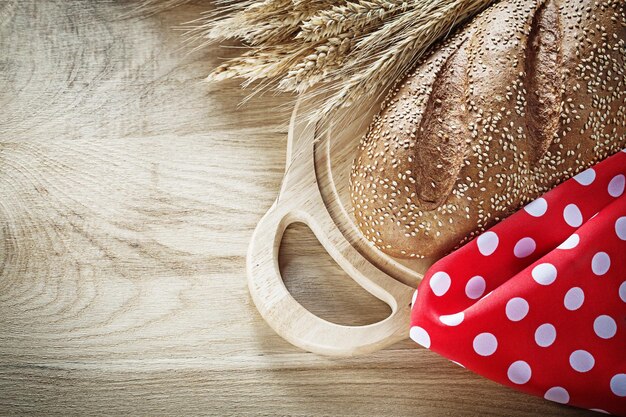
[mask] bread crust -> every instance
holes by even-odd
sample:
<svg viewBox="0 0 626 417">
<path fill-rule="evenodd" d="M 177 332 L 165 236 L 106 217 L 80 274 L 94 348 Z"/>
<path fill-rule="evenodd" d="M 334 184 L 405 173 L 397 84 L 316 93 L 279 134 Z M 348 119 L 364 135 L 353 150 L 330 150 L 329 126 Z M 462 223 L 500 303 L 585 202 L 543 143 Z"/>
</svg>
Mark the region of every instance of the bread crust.
<svg viewBox="0 0 626 417">
<path fill-rule="evenodd" d="M 363 234 L 378 247 L 390 255 L 407 258 L 440 256 L 475 236 L 566 179 L 625 147 L 626 138 L 626 6 L 622 0 L 504 0 L 493 5 L 450 39 L 435 49 L 391 91 L 360 144 L 351 177 L 351 195 L 356 221 Z"/>
</svg>

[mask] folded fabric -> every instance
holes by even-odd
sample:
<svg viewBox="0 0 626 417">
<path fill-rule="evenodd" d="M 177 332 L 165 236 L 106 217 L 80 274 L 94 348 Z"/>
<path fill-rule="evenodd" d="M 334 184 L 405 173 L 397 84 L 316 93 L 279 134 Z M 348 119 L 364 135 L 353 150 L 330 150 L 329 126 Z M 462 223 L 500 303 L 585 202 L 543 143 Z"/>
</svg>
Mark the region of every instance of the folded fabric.
<svg viewBox="0 0 626 417">
<path fill-rule="evenodd" d="M 569 179 L 456 251 L 435 263 L 428 271 L 416 292 L 412 313 L 410 335 L 414 341 L 479 374 L 510 387 L 557 402 L 626 416 L 626 197 L 625 193 L 626 155 L 625 149 Z"/>
</svg>

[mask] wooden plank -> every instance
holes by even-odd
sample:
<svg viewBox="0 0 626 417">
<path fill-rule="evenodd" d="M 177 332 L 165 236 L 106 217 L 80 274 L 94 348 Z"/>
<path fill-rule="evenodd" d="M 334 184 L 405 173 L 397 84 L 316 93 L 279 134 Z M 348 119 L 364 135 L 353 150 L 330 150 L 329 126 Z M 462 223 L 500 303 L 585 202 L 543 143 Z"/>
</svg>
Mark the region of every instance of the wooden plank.
<svg viewBox="0 0 626 417">
<path fill-rule="evenodd" d="M 245 96 L 234 82 L 209 90 L 200 83 L 209 68 L 233 51 L 216 47 L 191 55 L 180 48 L 180 34 L 171 27 L 195 17 L 205 7 L 193 4 L 146 18 L 122 17 L 129 5 L 106 2 L 11 0 L 0 3 L 0 334 L 0 415 L 126 414 L 153 415 L 191 414 L 224 415 L 581 415 L 585 412 L 559 406 L 503 388 L 406 341 L 367 357 L 333 360 L 302 352 L 283 341 L 266 326 L 249 299 L 245 275 L 245 253 L 253 228 L 275 198 L 284 168 L 286 125 L 289 114 L 288 97 L 265 97 L 240 108 L 235 105 Z M 389 310 L 343 275 L 302 226 L 288 230 L 281 262 L 287 283 L 296 297 L 321 316 L 343 323 L 363 324 L 381 319 Z"/>
</svg>

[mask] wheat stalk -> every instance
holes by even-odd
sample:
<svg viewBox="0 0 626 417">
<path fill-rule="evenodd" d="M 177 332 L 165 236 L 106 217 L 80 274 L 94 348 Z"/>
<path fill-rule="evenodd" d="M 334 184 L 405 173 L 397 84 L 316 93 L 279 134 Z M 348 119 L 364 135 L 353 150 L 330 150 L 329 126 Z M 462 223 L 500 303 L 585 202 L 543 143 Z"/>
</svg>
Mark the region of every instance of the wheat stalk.
<svg viewBox="0 0 626 417">
<path fill-rule="evenodd" d="M 309 41 L 317 41 L 321 39 L 335 37 L 344 33 L 355 32 L 362 30 L 366 27 L 376 23 L 381 22 L 399 12 L 406 11 L 409 7 L 409 2 L 405 0 L 368 0 L 370 1 L 351 2 L 341 5 L 337 5 L 328 10 L 322 10 L 302 23 L 300 31 L 296 37 Z"/>
<path fill-rule="evenodd" d="M 401 17 L 395 24 L 398 28 L 392 29 L 393 24 L 369 35 L 358 43 L 351 65 L 346 65 L 341 71 L 347 75 L 341 87 L 331 94 L 313 117 L 320 117 L 344 106 L 348 106 L 362 97 L 370 97 L 381 93 L 392 85 L 398 77 L 404 74 L 420 56 L 444 34 L 450 32 L 458 22 L 462 22 L 489 4 L 492 0 L 456 0 L 447 2 L 433 1 L 422 10 L 417 10 Z M 391 46 L 383 50 L 374 44 L 374 39 Z"/>
<path fill-rule="evenodd" d="M 186 25 L 188 39 L 202 47 L 208 44 L 231 39 L 239 40 L 249 48 L 239 56 L 228 60 L 211 72 L 207 79 L 212 82 L 230 78 L 244 78 L 244 87 L 252 86 L 253 94 L 268 89 L 280 92 L 297 92 L 304 100 L 319 100 L 318 107 L 312 107 L 307 116 L 315 119 L 326 116 L 357 101 L 373 100 L 392 87 L 396 80 L 414 65 L 427 49 L 450 33 L 459 25 L 485 8 L 494 0 L 215 0 L 218 7 Z M 158 0 L 143 0 L 147 5 Z M 185 0 L 160 0 L 170 2 Z"/>
<path fill-rule="evenodd" d="M 390 17 L 408 9 L 409 5 L 408 1 L 388 0 L 373 0 L 334 6 L 328 10 L 323 10 L 302 22 L 296 38 L 315 44 L 312 52 L 290 69 L 286 76 L 278 83 L 279 89 L 302 93 L 320 82 L 340 79 L 336 73 L 350 56 L 359 36 L 363 35 L 368 29 Z"/>
</svg>

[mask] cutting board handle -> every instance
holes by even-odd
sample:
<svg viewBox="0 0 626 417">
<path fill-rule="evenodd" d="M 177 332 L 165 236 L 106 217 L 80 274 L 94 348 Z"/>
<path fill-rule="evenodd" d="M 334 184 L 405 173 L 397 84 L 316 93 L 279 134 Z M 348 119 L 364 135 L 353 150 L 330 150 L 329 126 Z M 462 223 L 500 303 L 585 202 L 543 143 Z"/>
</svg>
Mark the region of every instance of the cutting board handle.
<svg viewBox="0 0 626 417">
<path fill-rule="evenodd" d="M 321 230 L 319 222 L 306 211 L 286 210 L 279 203 L 270 209 L 258 224 L 253 236 L 248 257 L 249 287 L 254 301 L 260 313 L 270 326 L 281 336 L 291 343 L 301 348 L 315 353 L 334 356 L 351 356 L 375 351 L 407 337 L 410 308 L 411 292 L 407 286 L 391 278 L 384 282 L 367 277 L 360 268 L 370 263 L 363 259 L 348 259 L 357 252 L 339 250 L 333 241 L 338 238 L 335 233 L 328 235 Z M 287 227 L 294 222 L 301 222 L 309 226 L 318 239 L 345 271 L 368 291 L 388 304 L 392 311 L 391 315 L 377 323 L 361 326 L 349 326 L 336 324 L 320 318 L 306 309 L 294 299 L 285 286 L 280 273 L 278 261 L 278 254 L 283 234 Z"/>
<path fill-rule="evenodd" d="M 247 268 L 250 293 L 257 308 L 267 323 L 282 337 L 296 346 L 315 353 L 334 356 L 351 356 L 376 351 L 407 337 L 410 314 L 410 303 L 414 289 L 386 274 L 369 261 L 351 245 L 335 224 L 323 200 L 315 173 L 314 158 L 314 142 L 310 141 L 288 149 L 288 164 L 279 196 L 273 205 L 259 222 L 252 237 L 247 256 Z M 318 240 L 339 266 L 363 288 L 390 306 L 391 314 L 383 320 L 369 325 L 357 326 L 341 325 L 327 321 L 311 313 L 293 298 L 283 282 L 279 268 L 279 249 L 284 232 L 289 225 L 297 222 L 304 223 L 312 230 Z"/>
</svg>

